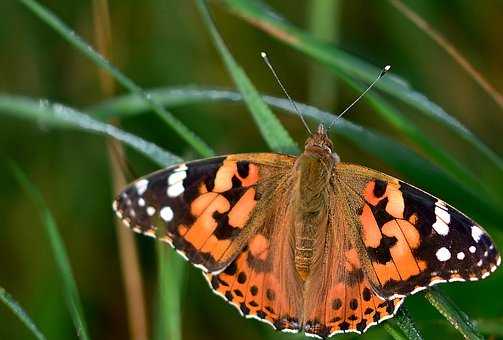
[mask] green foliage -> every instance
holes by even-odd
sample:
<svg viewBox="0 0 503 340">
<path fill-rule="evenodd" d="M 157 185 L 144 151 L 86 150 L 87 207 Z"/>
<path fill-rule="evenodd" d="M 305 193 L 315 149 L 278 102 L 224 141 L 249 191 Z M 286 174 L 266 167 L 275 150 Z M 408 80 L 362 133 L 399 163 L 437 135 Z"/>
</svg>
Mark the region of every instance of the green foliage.
<svg viewBox="0 0 503 340">
<path fill-rule="evenodd" d="M 34 337 L 40 340 L 46 339 L 32 320 L 22 307 L 19 304 L 10 294 L 6 292 L 4 288 L 0 287 L 0 299 L 25 325 L 33 334 Z"/>
<path fill-rule="evenodd" d="M 89 340 L 88 332 L 77 287 L 63 241 L 59 233 L 56 223 L 41 194 L 35 186 L 30 182 L 28 178 L 15 163 L 11 163 L 11 169 L 17 180 L 30 197 L 37 207 L 39 211 L 55 261 L 57 265 L 62 282 L 62 287 L 69 311 L 72 317 L 77 336 L 83 340 Z"/>
</svg>

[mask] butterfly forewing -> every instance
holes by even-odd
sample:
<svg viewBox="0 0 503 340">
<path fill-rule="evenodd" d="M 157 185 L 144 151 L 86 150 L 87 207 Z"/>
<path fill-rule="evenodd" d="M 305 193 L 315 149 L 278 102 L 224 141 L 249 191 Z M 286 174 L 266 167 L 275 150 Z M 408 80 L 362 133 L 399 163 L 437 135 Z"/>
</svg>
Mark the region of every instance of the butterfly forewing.
<svg viewBox="0 0 503 340">
<path fill-rule="evenodd" d="M 228 265 L 241 249 L 252 231 L 249 223 L 261 194 L 261 183 L 268 183 L 275 178 L 278 169 L 291 166 L 292 157 L 269 154 L 249 154 L 218 157 L 181 164 L 160 171 L 138 180 L 132 184 L 119 195 L 114 203 L 114 209 L 123 222 L 134 230 L 167 242 L 192 263 L 207 271 L 218 271 Z"/>
<path fill-rule="evenodd" d="M 487 276 L 500 264 L 500 257 L 493 242 L 485 231 L 475 222 L 441 200 L 434 197 L 425 192 L 397 179 L 360 166 L 339 163 L 336 172 L 339 183 L 347 187 L 347 197 L 354 196 L 359 198 L 361 205 L 356 212 L 365 249 L 365 254 L 372 262 L 367 270 L 369 276 L 378 279 L 373 283 L 380 295 L 387 298 L 403 296 L 414 293 L 434 284 L 450 281 L 473 281 Z"/>
</svg>

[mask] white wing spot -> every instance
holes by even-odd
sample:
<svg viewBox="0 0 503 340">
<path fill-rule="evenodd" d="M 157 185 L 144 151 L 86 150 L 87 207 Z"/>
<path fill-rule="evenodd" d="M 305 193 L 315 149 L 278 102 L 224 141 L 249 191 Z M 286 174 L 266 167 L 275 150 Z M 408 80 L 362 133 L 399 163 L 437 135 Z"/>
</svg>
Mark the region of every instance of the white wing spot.
<svg viewBox="0 0 503 340">
<path fill-rule="evenodd" d="M 439 199 L 438 199 L 436 203 L 434 204 L 437 206 L 442 208 L 447 209 L 446 203 L 443 201 Z"/>
<path fill-rule="evenodd" d="M 475 246 L 470 246 L 469 249 L 470 253 L 475 253 L 476 251 L 476 250 Z"/>
<path fill-rule="evenodd" d="M 465 254 L 463 252 L 459 252 L 458 254 L 457 252 L 457 259 L 462 260 L 465 258 Z"/>
<path fill-rule="evenodd" d="M 144 207 L 145 205 L 146 204 L 144 199 L 143 198 L 139 198 L 138 200 L 138 204 L 140 207 Z"/>
<path fill-rule="evenodd" d="M 188 170 L 188 169 L 185 163 L 181 164 L 173 171 L 176 172 L 180 171 L 184 171 Z"/>
<path fill-rule="evenodd" d="M 153 216 L 155 214 L 156 210 L 154 207 L 150 206 L 146 209 L 148 215 L 151 216 Z"/>
<path fill-rule="evenodd" d="M 445 236 L 449 233 L 449 228 L 448 224 L 450 220 L 450 215 L 445 211 L 440 208 L 436 207 L 435 210 L 436 215 L 436 220 L 434 224 L 432 226 L 435 231 L 440 235 Z M 445 216 L 447 216 L 447 219 L 445 219 Z M 444 215 L 444 217 L 441 216 Z"/>
<path fill-rule="evenodd" d="M 488 255 L 488 251 L 485 251 L 484 253 L 484 257 L 487 257 Z"/>
<path fill-rule="evenodd" d="M 141 179 L 135 183 L 135 187 L 136 187 L 138 195 L 144 195 L 142 194 L 146 191 L 149 181 L 146 179 Z"/>
<path fill-rule="evenodd" d="M 481 261 L 480 259 L 477 263 L 477 266 L 481 267 L 483 263 L 482 259 Z"/>
<path fill-rule="evenodd" d="M 436 256 L 438 260 L 444 262 L 450 259 L 451 258 L 451 254 L 449 250 L 445 247 L 441 247 L 443 248 L 438 249 L 436 253 Z"/>
<path fill-rule="evenodd" d="M 160 215 L 162 219 L 166 222 L 170 222 L 173 218 L 174 215 L 172 209 L 168 206 L 164 207 L 160 210 Z"/>
<path fill-rule="evenodd" d="M 167 191 L 167 195 L 170 197 L 176 197 L 180 195 L 180 194 L 184 192 L 184 189 L 183 182 L 179 182 L 177 183 L 172 185 L 168 187 Z"/>
<path fill-rule="evenodd" d="M 172 185 L 181 181 L 186 178 L 187 173 L 185 172 L 187 171 L 175 171 L 177 172 L 173 172 L 168 178 L 168 185 Z"/>
<path fill-rule="evenodd" d="M 483 234 L 483 231 L 477 226 L 472 226 L 471 231 L 472 238 L 477 242 L 479 242 L 480 239 Z"/>
<path fill-rule="evenodd" d="M 440 218 L 447 224 L 451 223 L 450 222 L 451 215 L 445 210 L 441 208 L 437 207 L 435 207 L 435 214 Z"/>
</svg>

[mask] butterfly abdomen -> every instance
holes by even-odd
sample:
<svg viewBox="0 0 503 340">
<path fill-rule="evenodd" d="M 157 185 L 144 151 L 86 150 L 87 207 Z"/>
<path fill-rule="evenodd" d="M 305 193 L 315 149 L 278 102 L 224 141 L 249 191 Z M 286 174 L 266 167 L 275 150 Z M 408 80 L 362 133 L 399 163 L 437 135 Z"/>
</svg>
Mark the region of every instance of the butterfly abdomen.
<svg viewBox="0 0 503 340">
<path fill-rule="evenodd" d="M 328 210 L 326 205 L 330 178 L 330 172 L 334 162 L 330 152 L 320 148 L 320 150 L 307 150 L 301 155 L 297 159 L 295 168 L 297 180 L 294 187 L 293 204 L 295 211 L 294 227 L 295 231 L 295 267 L 297 272 L 304 281 L 309 274 L 311 267 L 317 255 L 317 251 L 322 251 L 317 245 L 319 240 L 325 233 L 328 216 L 327 214 Z"/>
</svg>

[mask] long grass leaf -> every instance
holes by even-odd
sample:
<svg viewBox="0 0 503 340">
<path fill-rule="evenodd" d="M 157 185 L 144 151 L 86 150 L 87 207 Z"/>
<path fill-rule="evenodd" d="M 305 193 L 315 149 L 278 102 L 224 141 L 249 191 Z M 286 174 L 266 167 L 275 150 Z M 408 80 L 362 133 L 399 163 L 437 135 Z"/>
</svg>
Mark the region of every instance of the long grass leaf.
<svg viewBox="0 0 503 340">
<path fill-rule="evenodd" d="M 475 325 L 464 312 L 459 309 L 451 300 L 440 292 L 438 288 L 432 287 L 424 294 L 427 300 L 447 319 L 450 324 L 462 334 L 465 339 L 474 340 L 479 340 L 484 339 Z"/>
<path fill-rule="evenodd" d="M 175 131 L 190 145 L 199 153 L 203 156 L 207 157 L 214 154 L 212 149 L 194 133 L 143 91 L 142 88 L 135 84 L 134 82 L 121 72 L 99 53 L 93 49 L 91 45 L 84 41 L 76 32 L 71 29 L 60 19 L 46 8 L 34 0 L 17 0 L 28 8 L 44 22 L 58 33 L 67 41 L 97 65 L 113 76 L 118 82 L 132 93 L 142 98 L 155 113 Z"/>
<path fill-rule="evenodd" d="M 340 33 L 342 25 L 341 18 L 343 14 L 343 0 L 337 0 L 327 1 L 325 0 L 312 0 L 308 6 L 306 18 L 308 20 L 309 30 L 313 36 L 327 41 L 336 42 L 340 40 Z M 314 105 L 322 107 L 333 107 L 337 96 L 337 81 L 331 74 L 327 73 L 323 66 L 313 61 L 308 74 L 309 94 L 308 101 Z"/>
<path fill-rule="evenodd" d="M 222 0 L 221 2 L 231 11 L 274 37 L 299 50 L 318 61 L 327 65 L 338 74 L 344 72 L 366 83 L 370 83 L 379 72 L 379 68 L 375 67 L 360 59 L 330 44 L 321 41 L 289 23 L 262 2 L 255 0 Z M 446 112 L 439 106 L 430 100 L 424 95 L 413 89 L 403 79 L 391 74 L 379 81 L 376 86 L 388 94 L 416 108 L 421 112 L 455 132 L 474 147 L 497 167 L 498 171 L 503 171 L 503 160 L 457 120 Z"/>
<path fill-rule="evenodd" d="M 393 319 L 391 319 L 391 322 L 396 324 L 407 337 L 408 339 L 415 340 L 424 340 L 421 334 L 417 328 L 407 309 L 403 305 Z"/>
<path fill-rule="evenodd" d="M 410 21 L 420 30 L 441 47 L 476 83 L 490 96 L 501 109 L 503 109 L 503 96 L 468 60 L 449 40 L 431 26 L 426 20 L 421 17 L 404 3 L 399 0 L 387 0 L 390 4 Z"/>
<path fill-rule="evenodd" d="M 212 37 L 213 41 L 236 85 L 242 94 L 245 102 L 253 117 L 262 135 L 270 147 L 275 151 L 284 153 L 297 154 L 299 150 L 296 144 L 282 125 L 262 99 L 244 71 L 237 63 L 226 46 L 213 21 L 204 0 L 197 0 L 196 3 L 206 25 Z"/>
<path fill-rule="evenodd" d="M 74 109 L 60 104 L 51 103 L 45 100 L 38 101 L 23 97 L 4 95 L 0 95 L 0 113 L 10 114 L 18 118 L 28 119 L 35 122 L 54 126 L 75 128 L 97 134 L 109 136 L 121 141 L 148 157 L 161 166 L 165 166 L 180 162 L 182 159 L 162 149 L 156 145 L 124 131 L 109 124 L 104 123 Z"/>
<path fill-rule="evenodd" d="M 438 193 L 446 201 L 460 205 L 467 201 L 476 201 L 480 199 L 479 195 L 475 192 L 463 187 L 442 170 L 425 160 L 415 152 L 395 141 L 376 132 L 345 120 L 339 118 L 333 133 L 348 139 L 360 149 L 381 159 L 401 174 L 406 174 L 409 180 L 427 190 Z M 149 94 L 160 103 L 169 107 L 175 107 L 199 103 L 239 102 L 244 99 L 240 93 L 223 89 L 191 87 L 176 87 L 149 90 Z M 118 118 L 140 114 L 149 110 L 147 106 L 135 96 L 127 95 L 110 99 L 89 109 L 93 113 L 101 118 L 114 117 Z M 471 204 L 464 207 L 467 212 L 481 223 L 497 225 L 503 216 L 498 206 L 486 201 L 475 206 Z M 306 117 L 325 123 L 333 121 L 334 116 L 328 112 L 320 110 L 315 107 L 296 102 L 296 106 L 301 110 Z M 264 101 L 272 106 L 290 114 L 296 114 L 288 100 L 270 96 L 263 96 Z"/>
<path fill-rule="evenodd" d="M 155 338 L 159 340 L 169 339 L 174 340 L 181 340 L 182 336 L 181 329 L 182 329 L 181 320 L 181 299 L 183 287 L 182 286 L 186 265 L 183 260 L 163 243 L 158 241 L 156 247 L 158 266 L 158 285 L 159 297 L 157 309 L 155 332 Z"/>
<path fill-rule="evenodd" d="M 14 298 L 2 287 L 0 287 L 0 300 L 11 310 L 22 323 L 30 330 L 34 337 L 40 340 L 45 340 L 46 338 L 41 332 L 30 317 L 26 312 Z"/>
<path fill-rule="evenodd" d="M 63 240 L 60 235 L 56 223 L 41 194 L 35 186 L 30 181 L 26 175 L 15 163 L 11 162 L 10 165 L 13 173 L 17 180 L 33 201 L 39 210 L 40 216 L 44 226 L 62 282 L 62 287 L 66 302 L 79 338 L 85 340 L 89 340 L 89 335 L 82 308 L 77 286 L 72 271 Z"/>
<path fill-rule="evenodd" d="M 390 334 L 393 339 L 398 340 L 406 340 L 408 339 L 402 332 L 399 327 L 395 326 L 393 323 L 389 322 L 386 322 L 382 324 L 382 327 Z"/>
</svg>

